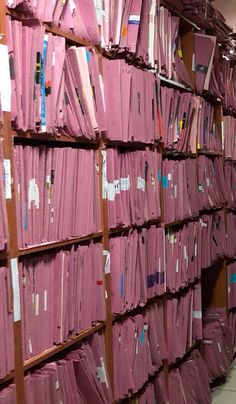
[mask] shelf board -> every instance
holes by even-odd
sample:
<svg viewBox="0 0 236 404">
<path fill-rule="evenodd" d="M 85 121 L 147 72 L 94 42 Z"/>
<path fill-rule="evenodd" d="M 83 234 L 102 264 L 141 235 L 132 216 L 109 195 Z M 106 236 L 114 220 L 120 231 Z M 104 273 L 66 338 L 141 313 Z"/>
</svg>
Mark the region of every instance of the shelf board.
<svg viewBox="0 0 236 404">
<path fill-rule="evenodd" d="M 24 362 L 24 371 L 27 371 L 34 367 L 51 358 L 61 352 L 71 347 L 80 341 L 101 330 L 105 327 L 105 324 L 101 323 L 94 326 L 89 329 L 82 332 L 78 335 L 69 339 L 69 340 L 62 344 L 54 346 L 35 356 L 29 359 Z"/>
<path fill-rule="evenodd" d="M 71 238 L 67 240 L 61 241 L 44 243 L 39 245 L 33 246 L 28 247 L 23 249 L 19 249 L 19 254 L 18 254 L 20 257 L 23 256 L 37 253 L 42 252 L 49 250 L 60 248 L 74 244 L 80 243 L 92 240 L 94 240 L 102 238 L 103 234 L 102 230 L 101 232 L 94 233 L 90 235 L 79 237 Z"/>
<path fill-rule="evenodd" d="M 199 220 L 199 216 L 196 216 L 194 217 L 181 220 L 177 220 L 173 222 L 169 223 L 166 223 L 165 225 L 165 229 L 171 228 L 172 227 L 176 227 L 184 225 L 190 222 L 198 221 Z"/>
<path fill-rule="evenodd" d="M 131 395 L 124 397 L 119 400 L 119 403 L 124 403 L 122 404 L 128 403 L 126 404 L 130 403 L 131 400 L 133 400 L 141 395 L 145 390 L 148 385 L 149 384 L 153 382 L 158 376 L 160 372 L 164 370 L 164 365 L 161 365 L 153 374 L 149 376 L 148 380 L 139 388 L 137 392 L 135 392 Z"/>
<path fill-rule="evenodd" d="M 165 3 L 165 1 L 161 0 L 161 6 L 163 6 L 173 13 L 175 15 L 176 15 L 191 26 L 198 31 L 202 30 L 202 28 L 201 28 L 189 19 L 176 10 L 172 7 Z"/>
<path fill-rule="evenodd" d="M 15 371 L 13 370 L 8 374 L 4 377 L 5 378 L 0 379 L 0 385 L 4 384 L 13 380 L 15 376 Z"/>
<path fill-rule="evenodd" d="M 126 227 L 124 227 L 110 228 L 109 233 L 110 236 L 114 235 L 118 235 L 129 231 L 130 230 L 140 229 L 148 227 L 152 225 L 160 225 L 161 223 L 161 217 L 157 217 L 159 218 L 151 219 L 139 225 L 130 225 Z"/>
<path fill-rule="evenodd" d="M 118 148 L 137 149 L 144 149 L 147 147 L 154 147 L 158 146 L 158 144 L 155 140 L 153 143 L 147 143 L 139 141 L 132 141 L 124 142 L 126 141 L 114 140 L 104 139 L 104 145 L 111 148 L 113 147 Z"/>
<path fill-rule="evenodd" d="M 16 143 L 21 141 L 28 142 L 26 141 L 33 142 L 37 142 L 35 141 L 42 142 L 67 143 L 71 143 L 81 145 L 92 145 L 99 146 L 101 140 L 97 139 L 91 139 L 75 137 L 63 135 L 59 135 L 57 136 L 52 134 L 44 133 L 36 133 L 28 131 L 27 132 L 23 132 L 19 130 L 12 130 L 12 134 Z"/>
<path fill-rule="evenodd" d="M 190 354 L 196 349 L 200 348 L 201 342 L 201 340 L 197 340 L 186 352 L 182 357 L 177 359 L 174 363 L 169 363 L 168 368 L 169 366 L 169 370 L 174 369 L 172 368 L 178 367 L 183 363 L 184 363 Z"/>
<path fill-rule="evenodd" d="M 193 91 L 193 89 L 183 84 L 171 79 L 169 79 L 162 75 L 158 73 L 157 76 L 158 77 L 160 78 L 161 84 L 168 84 L 170 85 L 192 93 Z"/>
<path fill-rule="evenodd" d="M 203 209 L 199 211 L 201 217 L 202 214 L 203 215 L 213 214 L 224 209 L 226 207 L 224 206 L 220 207 L 214 207 L 207 209 Z"/>
<path fill-rule="evenodd" d="M 221 157 L 223 156 L 223 152 L 215 151 L 213 151 L 201 149 L 197 151 L 197 154 L 200 155 L 213 156 L 217 156 Z"/>
<path fill-rule="evenodd" d="M 184 158 L 188 157 L 186 158 L 196 158 L 197 154 L 196 153 L 188 152 L 180 152 L 172 150 L 172 151 L 165 150 L 162 152 L 162 156 L 164 157 L 171 158 Z"/>
</svg>

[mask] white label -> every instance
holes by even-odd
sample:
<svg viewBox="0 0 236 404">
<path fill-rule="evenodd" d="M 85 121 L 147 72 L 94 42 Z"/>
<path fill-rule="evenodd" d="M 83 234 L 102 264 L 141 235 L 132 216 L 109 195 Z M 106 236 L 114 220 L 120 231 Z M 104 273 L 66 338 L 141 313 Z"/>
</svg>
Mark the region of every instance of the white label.
<svg viewBox="0 0 236 404">
<path fill-rule="evenodd" d="M 102 150 L 102 193 L 103 199 L 107 199 L 107 191 L 108 185 L 107 181 L 106 164 L 106 160 L 107 156 L 106 154 L 106 150 Z"/>
<path fill-rule="evenodd" d="M 148 331 L 148 324 L 144 324 L 144 331 Z"/>
<path fill-rule="evenodd" d="M 54 221 L 54 208 L 51 208 L 50 222 L 52 224 Z"/>
<path fill-rule="evenodd" d="M 110 252 L 106 250 L 103 250 L 103 256 L 107 257 L 106 258 L 105 266 L 104 270 L 105 274 L 109 274 L 111 272 L 110 269 Z"/>
<path fill-rule="evenodd" d="M 44 311 L 47 311 L 47 291 L 45 288 L 44 293 Z"/>
<path fill-rule="evenodd" d="M 176 264 L 176 273 L 180 272 L 179 271 L 179 259 L 177 259 Z"/>
<path fill-rule="evenodd" d="M 170 172 L 168 175 L 168 181 L 171 181 L 172 179 L 172 174 Z"/>
<path fill-rule="evenodd" d="M 187 248 L 188 247 L 184 246 L 184 257 L 186 261 L 188 259 L 187 252 Z"/>
<path fill-rule="evenodd" d="M 208 345 L 212 345 L 212 340 L 208 340 L 204 339 L 202 342 L 204 343 L 202 344 Z"/>
<path fill-rule="evenodd" d="M 221 345 L 219 341 L 218 343 L 217 346 L 218 344 L 218 349 L 220 353 L 222 352 Z"/>
<path fill-rule="evenodd" d="M 56 390 L 59 390 L 59 382 L 60 381 L 56 380 L 55 385 Z"/>
<path fill-rule="evenodd" d="M 115 194 L 120 194 L 120 180 L 114 180 Z"/>
<path fill-rule="evenodd" d="M 94 5 L 96 12 L 97 21 L 98 25 L 101 25 L 102 23 L 102 0 L 94 0 Z"/>
<path fill-rule="evenodd" d="M 20 320 L 21 319 L 20 306 L 20 293 L 19 280 L 18 263 L 17 258 L 13 258 L 15 259 L 11 259 L 11 275 L 12 279 L 13 297 L 13 306 L 14 320 L 15 322 Z"/>
<path fill-rule="evenodd" d="M 207 187 L 211 186 L 210 185 L 210 181 L 208 177 L 206 179 Z"/>
<path fill-rule="evenodd" d="M 145 191 L 145 180 L 141 177 L 139 176 L 137 179 L 137 189 L 139 189 L 143 191 L 144 193 Z"/>
<path fill-rule="evenodd" d="M 71 13 L 72 15 L 74 11 L 76 9 L 76 5 L 74 1 L 75 0 L 69 0 L 69 5 Z"/>
<path fill-rule="evenodd" d="M 195 243 L 194 248 L 194 254 L 196 258 L 197 256 L 197 243 Z"/>
<path fill-rule="evenodd" d="M 106 371 L 104 363 L 103 357 L 100 357 L 101 365 L 101 367 L 97 367 L 97 374 L 99 379 L 101 383 L 105 383 L 107 388 L 109 388 L 108 381 L 106 373 Z"/>
<path fill-rule="evenodd" d="M 129 176 L 126 178 L 120 178 L 120 190 L 122 191 L 126 191 L 130 189 L 130 180 Z"/>
<path fill-rule="evenodd" d="M 107 192 L 108 200 L 111 201 L 115 201 L 115 197 L 116 193 L 115 188 L 115 184 L 113 183 L 107 183 Z"/>
<path fill-rule="evenodd" d="M 202 311 L 193 311 L 192 316 L 193 314 L 193 318 L 200 319 L 202 319 Z"/>
<path fill-rule="evenodd" d="M 39 188 L 37 184 L 36 185 L 36 180 L 37 179 L 33 178 L 29 181 L 28 192 L 28 209 L 32 208 L 31 207 L 31 202 L 34 202 L 35 207 L 38 209 L 39 209 Z"/>
<path fill-rule="evenodd" d="M 130 15 L 129 20 L 129 22 L 140 22 L 140 15 Z"/>
<path fill-rule="evenodd" d="M 108 294 L 106 288 L 105 291 L 105 299 L 108 299 Z"/>
<path fill-rule="evenodd" d="M 11 185 L 11 164 L 10 159 L 4 159 L 4 168 L 5 186 L 5 197 L 6 199 L 10 199 L 12 198 Z"/>
<path fill-rule="evenodd" d="M 32 342 L 30 338 L 29 341 L 29 351 L 31 355 L 33 352 L 32 346 Z"/>
<path fill-rule="evenodd" d="M 56 55 L 55 51 L 53 51 L 52 56 L 52 66 L 55 66 L 56 62 Z"/>
<path fill-rule="evenodd" d="M 177 198 L 177 184 L 175 184 L 174 187 L 174 198 Z"/>
<path fill-rule="evenodd" d="M 106 111 L 105 97 L 104 86 L 103 78 L 101 74 L 99 74 L 99 80 L 101 92 L 102 97 L 103 107 L 104 111 Z"/>
<path fill-rule="evenodd" d="M 39 294 L 36 294 L 35 297 L 35 315 L 38 316 L 39 314 Z"/>
<path fill-rule="evenodd" d="M 0 61 L 1 59 L 0 68 L 0 93 L 1 105 L 2 111 L 10 112 L 11 110 L 11 87 L 10 70 L 9 61 L 8 48 L 6 45 L 0 44 Z"/>
</svg>

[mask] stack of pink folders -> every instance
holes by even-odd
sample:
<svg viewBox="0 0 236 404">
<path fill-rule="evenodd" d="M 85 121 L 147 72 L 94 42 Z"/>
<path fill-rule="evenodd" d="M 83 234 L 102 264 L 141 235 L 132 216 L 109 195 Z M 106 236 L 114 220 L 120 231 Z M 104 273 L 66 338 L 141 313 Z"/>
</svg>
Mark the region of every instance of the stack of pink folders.
<svg viewBox="0 0 236 404">
<path fill-rule="evenodd" d="M 12 96 L 12 104 L 11 119 L 16 128 L 24 131 L 31 130 L 35 132 L 45 132 L 57 135 L 64 134 L 90 139 L 94 139 L 99 131 L 105 129 L 104 105 L 102 98 L 102 82 L 98 66 L 98 56 L 94 50 L 83 47 L 76 48 L 75 46 L 65 49 L 65 38 L 45 33 L 45 27 L 36 22 L 26 25 L 19 21 L 8 18 L 9 43 L 9 54 L 11 70 Z"/>
<path fill-rule="evenodd" d="M 214 57 L 216 45 L 216 37 L 207 35 L 200 33 L 194 33 L 194 62 L 193 69 L 195 73 L 195 82 L 196 90 L 198 94 L 202 94 L 204 91 L 208 91 L 209 87 Z"/>
<path fill-rule="evenodd" d="M 28 17 L 34 17 L 44 22 L 50 23 L 54 26 L 58 26 L 64 31 L 68 32 L 71 31 L 83 40 L 95 45 L 99 44 L 101 40 L 99 29 L 100 20 L 99 15 L 99 9 L 97 14 L 96 11 L 96 6 L 93 0 L 83 0 L 63 1 L 57 0 L 53 1 L 41 0 L 15 0 L 6 2 L 9 8 L 14 8 L 19 11 L 23 11 Z M 102 14 L 102 7 L 100 4 L 100 11 Z"/>
<path fill-rule="evenodd" d="M 223 162 L 221 157 L 217 157 L 209 158 L 204 155 L 200 155 L 198 159 L 198 192 L 199 210 L 206 210 L 214 208 L 220 208 L 224 206 L 226 197 L 225 179 L 224 175 L 223 166 Z"/>
<path fill-rule="evenodd" d="M 193 282 L 200 277 L 201 271 L 201 247 L 202 242 L 201 237 L 201 230 L 199 222 L 190 222 L 179 228 L 171 228 L 166 231 L 165 246 L 166 268 L 166 286 L 168 291 L 175 292 L 189 284 L 187 283 Z"/>
<path fill-rule="evenodd" d="M 212 402 L 211 391 L 209 384 L 210 381 L 205 363 L 202 358 L 199 351 L 195 349 L 191 354 L 181 366 L 177 368 L 172 369 L 169 374 L 169 403 L 178 404 L 184 404 L 182 403 L 191 404 L 198 403 L 205 404 L 209 404 Z"/>
<path fill-rule="evenodd" d="M 234 352 L 235 354 L 236 352 L 236 310 L 235 308 L 232 310 L 230 310 L 229 315 L 229 324 L 231 328 L 232 334 L 232 344 Z"/>
<path fill-rule="evenodd" d="M 198 215 L 198 205 L 197 182 L 197 168 L 196 161 L 190 158 L 182 160 L 171 160 L 165 159 L 163 162 L 163 172 L 162 181 L 164 204 L 164 219 L 165 223 L 171 223 L 180 220 L 197 217 Z"/>
<path fill-rule="evenodd" d="M 228 374 L 233 357 L 234 352 L 232 344 L 232 332 L 230 326 L 229 326 L 225 308 L 212 308 L 210 309 L 206 309 L 203 316 L 203 335 L 202 356 L 205 362 L 207 367 L 210 380 L 212 381 L 217 378 L 226 377 Z"/>
<path fill-rule="evenodd" d="M 231 61 L 224 59 L 223 58 L 221 62 L 222 80 L 224 84 L 223 101 L 223 107 L 228 110 L 231 111 L 236 111 L 236 86 L 235 82 L 236 78 L 236 69 L 234 65 L 231 65 Z"/>
<path fill-rule="evenodd" d="M 36 404 L 40 402 L 47 404 L 67 403 L 80 404 L 96 403 L 101 404 L 111 404 L 113 401 L 105 364 L 105 355 L 103 343 L 103 335 L 95 334 L 90 339 L 79 345 L 78 349 L 70 352 L 63 358 L 55 362 L 48 363 L 40 369 L 30 374 L 25 377 L 26 400 L 26 404 Z"/>
<path fill-rule="evenodd" d="M 202 339 L 202 321 L 201 284 L 197 283 L 187 292 L 177 297 L 172 297 L 167 300 L 167 335 L 168 357 L 169 363 L 175 363 L 176 359 L 181 358 L 187 351 L 197 340 Z"/>
<path fill-rule="evenodd" d="M 173 150 L 179 152 L 189 152 L 196 153 L 196 137 L 198 121 L 199 98 L 189 93 L 184 93 L 174 89 L 161 86 L 161 95 L 160 99 L 161 103 L 161 111 L 163 127 L 162 130 L 162 141 L 166 150 Z"/>
<path fill-rule="evenodd" d="M 97 151 L 66 147 L 67 148 L 48 148 L 44 146 L 33 147 L 17 145 L 14 149 L 14 158 L 17 210 L 18 238 L 19 247 L 23 248 L 32 245 L 61 240 L 90 234 L 100 229 L 99 194 L 99 186 L 97 165 L 98 161 Z M 83 199 L 82 195 L 87 195 Z"/>
<path fill-rule="evenodd" d="M 224 116 L 223 119 L 223 127 L 224 143 L 225 157 L 236 161 L 236 120 L 234 117 L 230 116 Z"/>
<path fill-rule="evenodd" d="M 226 183 L 225 182 L 226 190 L 226 195 L 227 207 L 232 209 L 236 209 L 236 166 L 233 162 L 225 161 L 225 166 L 224 164 Z"/>
<path fill-rule="evenodd" d="M 224 210 L 210 214 L 206 215 L 202 215 L 200 219 L 201 243 L 201 268 L 206 268 L 210 267 L 212 263 L 227 256 L 227 246 L 225 220 Z"/>
<path fill-rule="evenodd" d="M 207 150 L 213 151 L 217 151 L 222 152 L 222 143 L 221 139 L 216 127 L 215 120 L 215 115 L 214 117 L 215 111 L 214 106 L 202 98 L 197 96 L 196 103 L 196 110 L 195 110 L 197 126 L 194 128 L 197 132 L 197 148 Z"/>
<path fill-rule="evenodd" d="M 236 257 L 236 240 L 235 236 L 236 232 L 236 216 L 234 213 L 230 212 L 226 214 L 226 240 L 227 252 L 227 256 L 228 258 L 232 258 Z"/>
<path fill-rule="evenodd" d="M 126 142 L 131 141 L 135 141 L 147 143 L 151 143 L 160 138 L 161 127 L 159 98 L 160 84 L 159 78 L 155 78 L 153 73 L 142 70 L 128 64 L 123 60 L 110 60 L 103 58 L 103 71 L 105 99 L 107 122 L 107 137 L 111 140 L 117 140 Z"/>
<path fill-rule="evenodd" d="M 0 345 L 0 353 L 1 357 L 0 366 L 0 379 L 2 379 L 9 373 L 14 369 L 14 347 L 13 324 L 13 316 L 12 309 L 10 306 L 11 283 L 10 276 L 10 270 L 4 267 L 0 267 L 0 314 L 1 322 Z"/>
<path fill-rule="evenodd" d="M 1 139 L 0 142 L 0 179 L 1 177 L 0 184 L 0 251 L 6 250 L 7 249 L 8 237 L 8 226 L 7 219 L 6 202 L 6 198 L 9 198 L 9 185 L 11 180 L 10 175 L 8 170 L 10 161 L 6 159 L 5 161 L 4 159 L 3 148 L 3 139 Z"/>
<path fill-rule="evenodd" d="M 139 395 L 135 402 L 135 404 L 145 404 L 150 403 L 167 404 L 169 403 L 167 395 L 166 383 L 165 382 L 164 373 L 165 372 L 161 371 L 152 383 L 148 384 L 144 391 Z"/>
<path fill-rule="evenodd" d="M 114 228 L 121 226 L 128 226 L 131 224 L 142 224 L 147 221 L 153 219 L 158 219 L 160 216 L 160 191 L 161 155 L 157 151 L 146 148 L 145 151 L 120 152 L 116 149 L 108 149 L 106 153 L 106 170 L 107 172 L 106 185 L 109 209 L 109 227 Z"/>
<path fill-rule="evenodd" d="M 118 400 L 137 392 L 148 379 L 148 377 L 160 368 L 163 360 L 167 358 L 167 352 L 164 334 L 163 321 L 163 309 L 162 302 L 151 306 L 143 315 L 137 315 L 134 317 L 130 317 L 121 323 L 115 323 L 113 326 L 113 345 L 114 349 L 113 354 L 115 366 L 114 372 L 115 388 L 115 399 Z M 121 365 L 117 366 L 118 362 Z"/>
<path fill-rule="evenodd" d="M 105 320 L 102 255 L 102 245 L 99 243 L 90 243 L 89 245 L 74 247 L 67 251 L 61 251 L 57 253 L 45 255 L 39 258 L 24 259 L 19 265 L 20 287 L 22 306 L 21 305 L 23 330 L 24 352 L 25 358 L 27 359 L 51 347 L 55 344 L 62 343 L 71 337 L 89 328 L 96 323 Z"/>
<path fill-rule="evenodd" d="M 0 392 L 0 404 L 17 404 L 16 393 L 16 385 L 14 384 L 12 384 L 7 387 L 2 389 Z"/>
<path fill-rule="evenodd" d="M 122 313 L 146 303 L 148 299 L 156 295 L 162 295 L 165 291 L 165 267 L 164 244 L 164 231 L 162 227 L 151 226 L 150 228 L 139 231 L 135 230 L 129 231 L 128 234 L 121 237 L 116 237 L 110 238 L 110 262 L 111 276 L 112 298 L 112 313 Z"/>
<path fill-rule="evenodd" d="M 228 274 L 228 307 L 229 309 L 236 308 L 236 262 L 235 262 L 228 264 L 227 268 Z"/>
</svg>

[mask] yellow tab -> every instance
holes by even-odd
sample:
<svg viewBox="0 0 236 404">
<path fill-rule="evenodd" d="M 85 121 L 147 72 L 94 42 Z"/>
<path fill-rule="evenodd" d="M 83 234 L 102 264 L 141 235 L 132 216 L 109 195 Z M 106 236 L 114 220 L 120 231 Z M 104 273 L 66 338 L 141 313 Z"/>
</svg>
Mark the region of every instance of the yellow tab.
<svg viewBox="0 0 236 404">
<path fill-rule="evenodd" d="M 124 26 L 122 32 L 122 37 L 125 37 L 126 36 L 128 31 L 127 26 Z"/>
<path fill-rule="evenodd" d="M 181 131 L 182 131 L 183 125 L 183 120 L 180 120 L 179 124 L 180 130 Z"/>
<path fill-rule="evenodd" d="M 182 50 L 183 49 L 178 49 L 178 55 L 181 59 L 183 57 Z"/>
<path fill-rule="evenodd" d="M 198 145 L 197 143 L 197 149 L 199 150 L 201 148 L 199 143 Z"/>
</svg>

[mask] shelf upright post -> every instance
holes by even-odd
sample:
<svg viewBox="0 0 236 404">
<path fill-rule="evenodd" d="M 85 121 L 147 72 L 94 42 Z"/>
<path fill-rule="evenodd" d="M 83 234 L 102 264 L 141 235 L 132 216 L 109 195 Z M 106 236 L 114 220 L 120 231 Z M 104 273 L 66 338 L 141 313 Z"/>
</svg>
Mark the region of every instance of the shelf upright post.
<svg viewBox="0 0 236 404">
<path fill-rule="evenodd" d="M 3 117 L 4 121 L 3 126 L 3 140 L 4 160 L 4 164 L 6 163 L 8 167 L 8 174 L 7 172 L 9 183 L 5 185 L 9 187 L 9 194 L 6 200 L 7 215 L 9 232 L 8 247 L 7 262 L 8 268 L 14 268 L 16 276 L 16 283 L 18 280 L 18 262 L 17 264 L 19 250 L 17 244 L 17 229 L 16 218 L 15 199 L 14 184 L 12 180 L 13 172 L 13 146 L 14 148 L 11 126 L 11 119 L 10 112 L 4 112 Z M 15 301 L 14 304 L 14 336 L 15 362 L 14 381 L 16 385 L 17 404 L 24 404 L 24 373 L 23 362 L 22 339 L 22 332 L 20 316 L 15 317 Z M 0 4 L 0 32 L 1 34 L 0 43 L 7 46 L 6 12 L 6 8 L 3 1 Z M 18 311 L 20 314 L 20 307 L 18 307 Z M 13 292 L 13 299 L 15 298 Z"/>
</svg>

